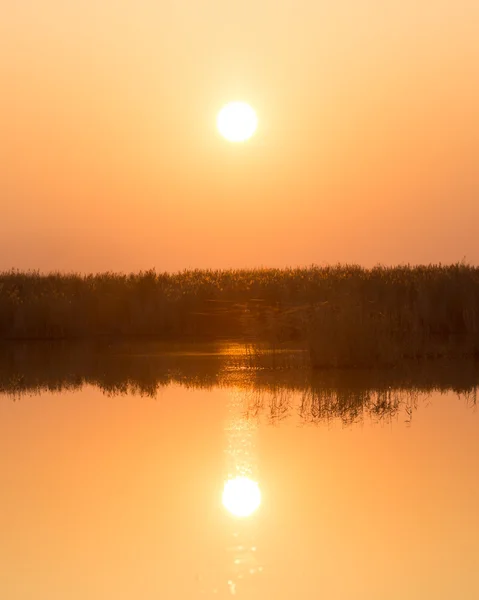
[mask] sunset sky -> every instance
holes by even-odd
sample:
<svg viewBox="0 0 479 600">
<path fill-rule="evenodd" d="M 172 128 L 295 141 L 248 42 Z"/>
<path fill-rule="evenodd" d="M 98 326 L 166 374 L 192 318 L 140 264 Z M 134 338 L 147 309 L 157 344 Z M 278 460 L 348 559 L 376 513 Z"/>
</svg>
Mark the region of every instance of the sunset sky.
<svg viewBox="0 0 479 600">
<path fill-rule="evenodd" d="M 256 266 L 289 266 L 343 262 L 374 264 L 468 261 L 479 264 L 477 229 L 479 218 L 479 6 L 478 0 L 339 0 L 335 2 L 304 0 L 226 2 L 217 0 L 101 0 L 24 0 L 1 3 L 0 33 L 0 268 L 78 271 L 247 267 Z M 216 115 L 223 105 L 232 100 L 248 101 L 257 111 L 259 128 L 251 140 L 235 145 L 223 139 L 216 130 Z"/>
</svg>

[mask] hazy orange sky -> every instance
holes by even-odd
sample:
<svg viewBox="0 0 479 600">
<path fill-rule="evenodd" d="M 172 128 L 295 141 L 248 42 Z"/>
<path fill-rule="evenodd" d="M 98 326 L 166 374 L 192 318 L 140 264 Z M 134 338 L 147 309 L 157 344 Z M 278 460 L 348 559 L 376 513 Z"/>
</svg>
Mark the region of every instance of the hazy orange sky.
<svg viewBox="0 0 479 600">
<path fill-rule="evenodd" d="M 344 261 L 362 264 L 467 260 L 478 264 L 479 174 L 479 6 L 478 0 L 392 0 L 282 1 L 157 0 L 115 1 L 22 0 L 2 3 L 0 25 L 0 269 L 81 270 L 173 270 L 198 267 L 278 266 Z M 240 146 L 228 143 L 216 133 L 215 118 L 223 103 L 237 99 L 248 101 L 256 108 L 260 125 L 254 138 Z"/>
</svg>

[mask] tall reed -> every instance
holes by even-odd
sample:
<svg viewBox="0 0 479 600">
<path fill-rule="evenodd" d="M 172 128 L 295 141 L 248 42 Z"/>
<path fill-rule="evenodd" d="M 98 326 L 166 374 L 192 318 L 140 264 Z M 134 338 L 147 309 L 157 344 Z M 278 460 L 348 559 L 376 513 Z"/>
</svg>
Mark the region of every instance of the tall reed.
<svg viewBox="0 0 479 600">
<path fill-rule="evenodd" d="M 463 264 L 445 265 L 382 267 L 367 269 L 352 265 L 287 269 L 219 270 L 194 270 L 171 274 L 149 271 L 132 274 L 101 273 L 97 275 L 24 273 L 15 271 L 0 273 L 0 339 L 77 339 L 82 338 L 147 336 L 162 339 L 210 339 L 238 337 L 277 344 L 295 340 L 308 347 L 312 365 L 316 367 L 347 366 L 368 366 L 394 364 L 406 358 L 479 355 L 479 268 Z"/>
</svg>

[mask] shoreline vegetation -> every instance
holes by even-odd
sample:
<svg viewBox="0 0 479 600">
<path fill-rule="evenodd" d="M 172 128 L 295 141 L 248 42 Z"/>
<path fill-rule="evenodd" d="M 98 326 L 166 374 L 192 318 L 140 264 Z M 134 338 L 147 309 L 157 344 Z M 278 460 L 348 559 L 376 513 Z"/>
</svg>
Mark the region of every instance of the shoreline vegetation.
<svg viewBox="0 0 479 600">
<path fill-rule="evenodd" d="M 168 341 L 237 339 L 253 344 L 268 344 L 272 349 L 291 342 L 304 349 L 311 367 L 319 368 L 395 366 L 404 361 L 423 359 L 479 357 L 479 267 L 459 263 L 452 265 L 378 267 L 367 269 L 352 265 L 290 269 L 194 270 L 177 273 L 158 273 L 153 270 L 128 275 L 112 273 L 89 275 L 9 271 L 0 273 L 0 341 L 35 340 L 155 339 Z"/>
</svg>

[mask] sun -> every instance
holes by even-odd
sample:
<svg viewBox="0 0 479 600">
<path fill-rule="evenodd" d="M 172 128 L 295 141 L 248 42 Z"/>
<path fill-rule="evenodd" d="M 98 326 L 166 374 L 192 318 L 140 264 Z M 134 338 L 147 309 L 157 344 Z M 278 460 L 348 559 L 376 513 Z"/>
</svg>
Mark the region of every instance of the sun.
<svg viewBox="0 0 479 600">
<path fill-rule="evenodd" d="M 258 123 L 258 119 L 255 111 L 248 103 L 237 101 L 226 104 L 220 111 L 217 117 L 217 127 L 221 135 L 230 142 L 243 142 L 250 138 L 256 131 Z"/>
<path fill-rule="evenodd" d="M 261 503 L 261 492 L 258 483 L 246 477 L 240 476 L 225 482 L 222 498 L 223 505 L 230 513 L 237 517 L 247 517 L 257 510 Z"/>
</svg>

